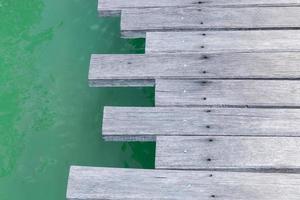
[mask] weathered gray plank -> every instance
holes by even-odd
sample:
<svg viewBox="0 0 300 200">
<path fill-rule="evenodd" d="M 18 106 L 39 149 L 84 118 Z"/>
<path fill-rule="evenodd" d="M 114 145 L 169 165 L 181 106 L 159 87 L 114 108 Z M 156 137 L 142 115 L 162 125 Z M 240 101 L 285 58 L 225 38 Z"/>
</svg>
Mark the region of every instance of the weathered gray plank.
<svg viewBox="0 0 300 200">
<path fill-rule="evenodd" d="M 231 137 L 227 136 L 223 137 L 199 137 L 191 136 L 187 137 L 181 136 L 177 137 L 163 136 L 158 136 L 156 142 L 156 168 L 161 169 L 186 169 L 201 170 L 205 169 L 216 170 L 227 170 L 250 171 L 266 171 L 270 170 L 287 171 L 299 171 L 300 167 L 300 138 L 284 137 Z"/>
<path fill-rule="evenodd" d="M 222 108 L 193 108 L 171 107 L 146 107 L 142 108 L 132 107 L 105 107 L 104 111 L 102 133 L 103 137 L 107 140 L 122 140 L 129 141 L 133 140 L 142 141 L 147 140 L 152 141 L 156 139 L 156 136 L 300 136 L 300 109 L 260 109 Z"/>
<path fill-rule="evenodd" d="M 300 174 L 262 173 L 223 172 L 217 172 L 162 170 L 121 169 L 98 168 L 92 167 L 77 167 L 73 166 L 70 170 L 67 193 L 67 200 L 118 200 L 122 199 L 131 200 L 158 200 L 162 199 L 167 200 L 209 200 L 213 199 L 232 200 L 298 200 L 300 197 Z"/>
<path fill-rule="evenodd" d="M 300 51 L 300 30 L 270 30 L 268 31 L 217 31 L 195 32 L 153 32 L 147 33 L 146 44 L 146 53 L 183 53 L 202 52 L 206 53 L 211 52 L 211 53 L 230 52 L 273 52 L 296 51 Z"/>
<path fill-rule="evenodd" d="M 300 52 L 289 52 L 287 53 L 234 53 L 212 54 L 144 54 L 134 55 L 130 54 L 124 55 L 92 55 L 91 58 L 89 74 L 89 82 L 90 86 L 153 86 L 155 83 L 155 79 L 161 78 L 166 79 L 189 79 L 193 78 L 212 79 L 300 79 L 300 70 L 299 66 L 300 60 Z M 210 73 L 203 73 L 205 71 Z"/>
<path fill-rule="evenodd" d="M 142 8 L 146 8 L 169 7 L 189 7 L 193 6 L 204 7 L 248 7 L 269 6 L 281 6 L 279 7 L 287 6 L 291 7 L 292 6 L 300 6 L 300 0 L 207 0 L 203 1 L 195 0 L 126 0 L 128 1 L 122 0 L 100 0 L 98 4 L 98 10 L 100 15 L 105 16 L 112 16 L 119 15 L 123 9 Z"/>
<path fill-rule="evenodd" d="M 156 81 L 155 102 L 157 106 L 238 106 L 261 107 L 300 107 L 300 81 L 294 80 L 204 80 L 166 80 L 158 79 Z M 204 73 L 211 73 L 208 71 Z"/>
<path fill-rule="evenodd" d="M 136 9 L 126 9 L 122 11 L 121 20 L 121 32 L 124 37 L 131 38 L 146 37 L 146 32 L 173 31 L 196 31 L 211 30 L 258 29 L 287 29 L 300 28 L 300 7 L 253 7 L 251 8 L 171 8 L 158 8 Z"/>
</svg>

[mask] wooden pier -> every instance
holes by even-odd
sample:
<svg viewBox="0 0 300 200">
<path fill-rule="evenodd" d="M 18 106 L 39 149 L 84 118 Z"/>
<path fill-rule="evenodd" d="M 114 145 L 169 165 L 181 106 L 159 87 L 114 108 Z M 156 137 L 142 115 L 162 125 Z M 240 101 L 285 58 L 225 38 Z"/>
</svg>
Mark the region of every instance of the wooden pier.
<svg viewBox="0 0 300 200">
<path fill-rule="evenodd" d="M 146 38 L 145 55 L 91 55 L 89 81 L 90 87 L 116 87 L 155 86 L 155 107 L 105 107 L 104 111 L 102 137 L 108 141 L 156 141 L 155 169 L 151 170 L 71 166 L 67 194 L 67 200 L 161 200 L 209 200 L 213 199 L 228 200 L 300 200 L 300 194 L 300 0 L 133 0 L 100 0 L 98 9 L 101 16 L 121 16 L 121 31 L 124 38 Z"/>
</svg>

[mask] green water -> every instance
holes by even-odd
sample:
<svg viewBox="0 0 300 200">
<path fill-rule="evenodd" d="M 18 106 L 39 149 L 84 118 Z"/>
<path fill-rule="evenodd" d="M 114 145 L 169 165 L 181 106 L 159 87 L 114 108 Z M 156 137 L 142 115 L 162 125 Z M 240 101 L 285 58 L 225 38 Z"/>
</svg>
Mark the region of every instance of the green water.
<svg viewBox="0 0 300 200">
<path fill-rule="evenodd" d="M 95 53 L 144 53 L 144 40 L 126 40 L 120 39 L 119 18 L 99 18 L 97 14 L 97 0 L 0 0 L 0 200 L 65 200 L 66 187 L 69 165 L 78 165 L 114 167 L 153 168 L 155 144 L 151 143 L 120 143 L 104 142 L 100 136 L 101 123 L 103 106 L 107 105 L 122 106 L 153 106 L 154 102 L 153 88 L 123 88 L 109 89 L 88 87 L 87 77 L 90 54 Z"/>
</svg>

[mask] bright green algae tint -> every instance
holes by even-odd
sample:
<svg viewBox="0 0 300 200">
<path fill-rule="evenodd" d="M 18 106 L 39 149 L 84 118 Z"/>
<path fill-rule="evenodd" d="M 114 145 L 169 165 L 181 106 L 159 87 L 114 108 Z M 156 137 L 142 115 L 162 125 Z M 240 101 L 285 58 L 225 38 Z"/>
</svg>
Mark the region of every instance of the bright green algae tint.
<svg viewBox="0 0 300 200">
<path fill-rule="evenodd" d="M 89 88 L 87 78 L 90 54 L 95 53 L 144 53 L 144 40 L 128 40 L 120 39 L 119 18 L 99 18 L 97 12 L 97 0 L 0 0 L 0 200 L 64 200 L 65 196 L 69 166 L 76 165 L 110 167 L 153 168 L 155 147 L 154 143 L 135 143 L 103 142 L 100 134 L 103 106 L 154 106 L 154 88 Z"/>
</svg>

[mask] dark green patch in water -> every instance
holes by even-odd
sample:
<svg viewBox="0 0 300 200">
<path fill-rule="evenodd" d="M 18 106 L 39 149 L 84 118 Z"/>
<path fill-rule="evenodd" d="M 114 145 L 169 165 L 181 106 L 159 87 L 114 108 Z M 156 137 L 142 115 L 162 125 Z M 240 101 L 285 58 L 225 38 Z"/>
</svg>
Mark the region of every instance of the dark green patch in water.
<svg viewBox="0 0 300 200">
<path fill-rule="evenodd" d="M 95 53 L 144 53 L 144 40 L 126 40 L 120 39 L 119 18 L 99 18 L 97 14 L 97 0 L 0 0 L 0 200 L 64 200 L 65 196 L 69 165 L 78 165 L 116 167 L 149 168 L 154 168 L 154 143 L 128 143 L 104 142 L 100 136 L 101 123 L 103 106 L 107 105 L 120 106 L 154 106 L 154 93 L 153 88 L 128 88 L 106 89 L 88 87 L 87 77 L 90 54 Z"/>
</svg>

